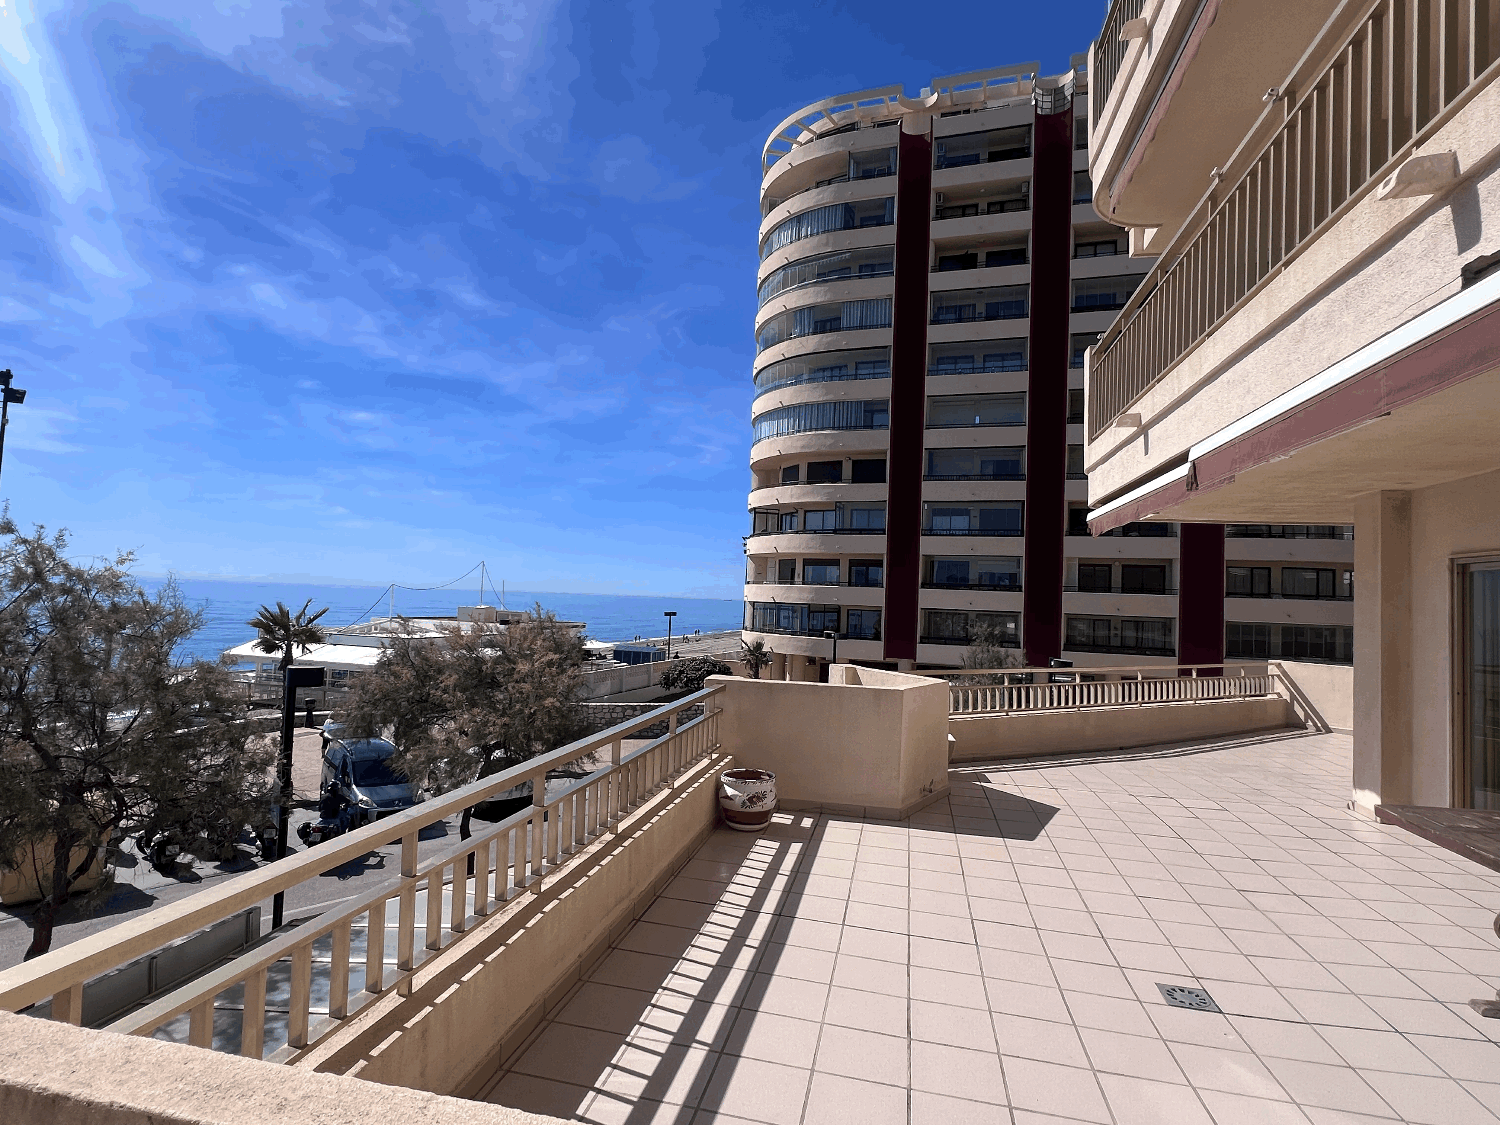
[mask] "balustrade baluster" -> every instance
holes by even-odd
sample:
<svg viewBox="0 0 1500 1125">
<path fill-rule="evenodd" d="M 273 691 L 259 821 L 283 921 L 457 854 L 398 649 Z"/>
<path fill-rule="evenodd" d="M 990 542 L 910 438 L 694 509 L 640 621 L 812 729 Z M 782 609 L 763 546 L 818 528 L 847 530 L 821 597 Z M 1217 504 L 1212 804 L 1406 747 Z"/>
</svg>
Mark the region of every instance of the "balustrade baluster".
<svg viewBox="0 0 1500 1125">
<path fill-rule="evenodd" d="M 298 946 L 292 951 L 291 964 L 287 1042 L 290 1047 L 301 1048 L 307 1046 L 312 969 L 312 942 L 308 941 Z"/>
<path fill-rule="evenodd" d="M 335 926 L 331 934 L 332 948 L 330 963 L 329 998 L 328 1005 L 330 1019 L 341 1020 L 347 1015 L 348 1005 L 351 941 L 351 924 L 348 918 Z M 408 949 L 406 964 L 401 967 L 409 970 L 411 966 L 411 953 Z"/>
<path fill-rule="evenodd" d="M 386 900 L 372 905 L 367 914 L 367 937 L 365 990 L 373 995 L 379 993 L 383 989 L 386 910 Z"/>
<path fill-rule="evenodd" d="M 264 1026 L 267 974 L 267 969 L 263 967 L 252 972 L 244 981 L 240 1055 L 261 1060 L 264 1054 Z"/>
<path fill-rule="evenodd" d="M 407 973 L 413 969 L 416 892 L 417 888 L 418 832 L 413 830 L 401 838 L 401 891 L 398 903 L 397 928 L 397 969 Z M 347 978 L 344 985 L 347 990 Z"/>
<path fill-rule="evenodd" d="M 214 1024 L 214 996 L 208 996 L 192 1008 L 190 1013 L 188 1042 L 192 1047 L 211 1048 L 213 1044 Z"/>
<path fill-rule="evenodd" d="M 443 887 L 445 867 L 440 866 L 430 871 L 427 878 L 426 938 L 425 945 L 427 949 L 436 951 L 442 949 L 442 921 Z"/>
</svg>

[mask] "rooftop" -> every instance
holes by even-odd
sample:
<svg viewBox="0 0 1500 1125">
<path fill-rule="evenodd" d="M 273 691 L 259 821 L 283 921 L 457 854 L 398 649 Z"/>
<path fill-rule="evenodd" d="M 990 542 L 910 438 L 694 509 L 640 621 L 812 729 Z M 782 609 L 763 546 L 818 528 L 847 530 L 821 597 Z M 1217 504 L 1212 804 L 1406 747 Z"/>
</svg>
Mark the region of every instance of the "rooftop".
<svg viewBox="0 0 1500 1125">
<path fill-rule="evenodd" d="M 1344 734 L 1282 734 L 1211 744 L 950 769 L 951 796 L 903 822 L 784 812 L 763 836 L 718 830 L 485 1090 L 490 1102 L 591 1122 L 836 1122 L 1209 1123 L 1495 1122 L 1500 1119 L 1500 1022 L 1480 1019 L 1466 1001 L 1494 994 L 1500 951 L 1489 930 L 1500 895 L 1500 875 L 1406 832 L 1346 812 L 1352 746 Z M 1160 986 L 1204 989 L 1220 1012 L 1170 1007 Z"/>
</svg>

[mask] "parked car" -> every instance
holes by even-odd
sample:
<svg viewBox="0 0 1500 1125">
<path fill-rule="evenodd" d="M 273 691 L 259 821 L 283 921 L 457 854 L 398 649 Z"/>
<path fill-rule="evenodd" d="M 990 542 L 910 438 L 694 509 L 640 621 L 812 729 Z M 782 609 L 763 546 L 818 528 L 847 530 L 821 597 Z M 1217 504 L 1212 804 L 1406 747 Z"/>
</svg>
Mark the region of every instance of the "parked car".
<svg viewBox="0 0 1500 1125">
<path fill-rule="evenodd" d="M 385 739 L 351 739 L 333 738 L 324 749 L 321 788 L 325 800 L 332 795 L 351 811 L 351 827 L 356 827 L 410 807 L 422 800 L 415 783 L 395 772 L 389 763 L 397 748 Z"/>
</svg>

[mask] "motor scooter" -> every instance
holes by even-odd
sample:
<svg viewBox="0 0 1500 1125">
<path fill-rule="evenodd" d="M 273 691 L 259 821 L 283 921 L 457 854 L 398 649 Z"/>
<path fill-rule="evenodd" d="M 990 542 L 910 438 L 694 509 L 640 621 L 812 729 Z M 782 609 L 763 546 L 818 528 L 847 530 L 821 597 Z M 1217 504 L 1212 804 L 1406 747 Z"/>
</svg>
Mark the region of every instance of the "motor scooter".
<svg viewBox="0 0 1500 1125">
<path fill-rule="evenodd" d="M 336 786 L 328 786 L 323 789 L 319 804 L 319 820 L 302 823 L 297 829 L 297 834 L 306 846 L 314 846 L 349 831 L 353 823 L 355 812 L 345 801 Z"/>
</svg>

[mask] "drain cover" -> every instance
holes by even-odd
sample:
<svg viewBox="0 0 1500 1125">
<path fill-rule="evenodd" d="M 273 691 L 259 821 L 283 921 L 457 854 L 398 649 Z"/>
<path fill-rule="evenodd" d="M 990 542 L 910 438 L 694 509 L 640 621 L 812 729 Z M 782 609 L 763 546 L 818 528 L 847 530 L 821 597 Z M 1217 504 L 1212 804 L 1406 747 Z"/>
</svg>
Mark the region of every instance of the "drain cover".
<svg viewBox="0 0 1500 1125">
<path fill-rule="evenodd" d="M 1202 989 L 1157 983 L 1157 986 L 1168 1005 L 1209 1012 L 1217 1012 L 1221 1011 L 1208 993 Z"/>
</svg>

